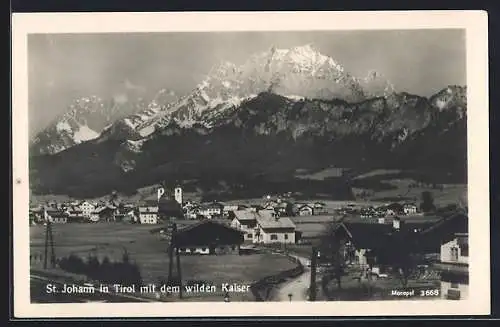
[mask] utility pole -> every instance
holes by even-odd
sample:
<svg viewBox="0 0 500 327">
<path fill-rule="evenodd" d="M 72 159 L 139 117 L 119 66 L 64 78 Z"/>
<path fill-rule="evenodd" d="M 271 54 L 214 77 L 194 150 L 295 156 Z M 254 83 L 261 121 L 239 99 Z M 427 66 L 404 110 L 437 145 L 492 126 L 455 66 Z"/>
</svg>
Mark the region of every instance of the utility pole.
<svg viewBox="0 0 500 327">
<path fill-rule="evenodd" d="M 174 233 L 174 228 L 172 227 L 170 231 L 171 234 L 170 239 L 170 243 L 168 251 L 169 257 L 169 267 L 168 278 L 169 282 L 171 281 L 173 270 L 173 266 L 174 258 L 173 260 L 174 248 L 174 237 L 175 237 Z"/>
<path fill-rule="evenodd" d="M 168 279 L 170 282 L 174 279 L 173 270 L 174 260 L 173 256 L 175 250 L 176 260 L 176 276 L 175 280 L 178 285 L 180 289 L 179 294 L 179 298 L 182 298 L 182 282 L 181 267 L 179 249 L 176 243 L 177 225 L 173 222 L 171 233 L 171 240 L 169 250 L 169 275 Z"/>
<path fill-rule="evenodd" d="M 47 269 L 48 264 L 49 248 L 50 246 L 50 254 L 51 268 L 55 268 L 56 264 L 56 259 L 54 245 L 53 235 L 52 228 L 52 224 L 47 215 L 45 210 L 45 219 L 46 223 L 45 234 L 45 248 L 44 265 L 44 269 Z"/>
<path fill-rule="evenodd" d="M 309 299 L 311 301 L 315 301 L 316 299 L 316 277 L 317 257 L 318 251 L 316 247 L 312 247 L 311 267 L 311 272 L 310 276 L 311 278 L 310 282 Z"/>
</svg>

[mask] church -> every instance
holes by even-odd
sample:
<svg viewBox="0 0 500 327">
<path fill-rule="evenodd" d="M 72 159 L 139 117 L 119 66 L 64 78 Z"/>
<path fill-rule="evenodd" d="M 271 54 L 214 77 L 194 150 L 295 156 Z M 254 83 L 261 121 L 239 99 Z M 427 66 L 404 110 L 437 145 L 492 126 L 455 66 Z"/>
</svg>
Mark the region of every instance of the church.
<svg viewBox="0 0 500 327">
<path fill-rule="evenodd" d="M 173 193 L 166 191 L 163 187 L 158 190 L 158 209 L 159 218 L 163 220 L 168 220 L 174 218 L 180 219 L 184 216 L 183 212 L 182 207 L 183 196 L 181 187 L 176 187 Z"/>
</svg>

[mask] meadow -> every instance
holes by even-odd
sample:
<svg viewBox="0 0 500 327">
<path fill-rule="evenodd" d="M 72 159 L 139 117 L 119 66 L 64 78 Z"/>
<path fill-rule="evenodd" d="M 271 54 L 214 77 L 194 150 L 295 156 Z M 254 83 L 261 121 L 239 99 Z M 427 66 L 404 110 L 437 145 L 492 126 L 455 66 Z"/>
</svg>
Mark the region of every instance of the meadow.
<svg viewBox="0 0 500 327">
<path fill-rule="evenodd" d="M 76 224 L 67 224 L 53 225 L 53 232 L 56 257 L 60 258 L 73 254 L 78 255 L 85 259 L 90 253 L 96 256 L 101 260 L 106 256 L 112 261 L 120 261 L 125 250 L 130 254 L 131 261 L 139 265 L 143 282 L 156 284 L 167 278 L 169 269 L 168 244 L 159 234 L 150 232 L 161 226 L 155 225 L 136 225 L 116 223 Z M 181 271 L 184 283 L 189 282 L 208 282 L 217 285 L 234 282 L 248 285 L 264 277 L 295 267 L 295 264 L 285 257 L 277 254 L 265 253 L 258 253 L 247 255 L 193 256 L 181 256 Z M 40 256 L 44 251 L 44 225 L 30 226 L 30 254 Z M 220 300 L 223 295 L 218 294 L 198 294 L 205 299 Z M 243 293 L 239 295 L 239 300 L 253 301 L 252 293 Z M 41 268 L 41 262 L 33 261 L 32 266 Z M 174 263 L 174 273 L 176 268 Z"/>
</svg>

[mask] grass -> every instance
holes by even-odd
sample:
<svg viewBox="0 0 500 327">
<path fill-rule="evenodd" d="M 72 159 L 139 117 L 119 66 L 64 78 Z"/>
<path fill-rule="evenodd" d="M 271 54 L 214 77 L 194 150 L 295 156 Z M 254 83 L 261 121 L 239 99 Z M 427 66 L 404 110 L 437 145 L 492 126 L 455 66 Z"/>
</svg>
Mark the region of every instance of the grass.
<svg viewBox="0 0 500 327">
<path fill-rule="evenodd" d="M 56 256 L 61 257 L 74 253 L 86 258 L 89 253 L 93 253 L 101 259 L 107 256 L 112 260 L 120 260 L 125 248 L 128 252 L 132 260 L 139 264 L 144 283 L 158 283 L 160 279 L 168 277 L 169 261 L 167 251 L 168 244 L 160 238 L 159 234 L 149 232 L 160 226 L 133 225 L 112 223 L 99 223 L 97 224 L 69 224 L 53 225 L 53 231 Z M 270 275 L 296 267 L 293 263 L 283 256 L 267 253 L 248 255 L 194 256 L 181 256 L 181 270 L 184 280 L 210 281 L 216 285 L 233 282 L 248 284 Z M 44 251 L 44 226 L 30 226 L 30 253 L 41 255 Z M 251 294 L 243 293 L 239 295 L 235 294 L 239 299 L 250 301 L 254 299 Z M 221 294 L 205 294 L 210 297 L 220 298 Z"/>
<path fill-rule="evenodd" d="M 299 172 L 299 173 L 295 175 L 295 177 L 303 179 L 320 180 L 324 180 L 331 177 L 337 177 L 342 176 L 342 168 L 330 167 L 332 168 L 327 168 L 316 172 L 310 173 Z"/>
<path fill-rule="evenodd" d="M 435 205 L 444 206 L 451 204 L 455 204 L 466 196 L 467 184 L 443 184 L 435 185 L 440 187 L 432 187 L 432 184 L 423 182 L 411 172 L 395 170 L 375 170 L 355 177 L 354 180 L 356 182 L 353 191 L 358 200 L 365 200 L 373 202 L 382 202 L 409 201 L 420 202 L 422 192 L 427 191 L 431 192 L 434 198 Z M 369 194 L 362 198 L 360 196 L 363 191 Z"/>
</svg>

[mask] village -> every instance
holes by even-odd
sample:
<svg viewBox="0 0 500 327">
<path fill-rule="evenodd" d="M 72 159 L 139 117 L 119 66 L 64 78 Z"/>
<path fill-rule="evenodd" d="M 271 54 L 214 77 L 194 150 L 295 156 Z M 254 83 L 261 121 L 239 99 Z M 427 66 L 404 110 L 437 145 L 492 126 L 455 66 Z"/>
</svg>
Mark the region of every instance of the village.
<svg viewBox="0 0 500 327">
<path fill-rule="evenodd" d="M 173 223 L 177 225 L 176 248 L 178 255 L 186 256 L 199 255 L 240 255 L 258 248 L 266 248 L 278 253 L 291 254 L 300 259 L 309 275 L 313 269 L 318 271 L 318 284 L 322 285 L 322 295 L 325 300 L 349 299 L 350 288 L 359 289 L 367 281 L 371 299 L 396 297 L 400 294 L 427 294 L 446 299 L 462 299 L 467 297 L 468 287 L 468 217 L 465 210 L 423 212 L 417 203 L 397 202 L 378 205 L 349 203 L 334 208 L 321 201 L 296 201 L 286 194 L 278 196 L 264 195 L 259 203 L 243 204 L 213 202 L 203 203 L 184 199 L 182 187 L 176 187 L 170 192 L 160 189 L 157 197 L 134 203 L 126 203 L 114 200 L 96 202 L 85 200 L 62 203 L 50 202 L 30 208 L 30 224 L 34 226 L 50 223 L 55 225 L 90 224 L 107 224 L 111 233 L 114 225 L 132 229 L 136 225 L 149 226 L 161 238 L 168 240 L 171 233 L 168 226 Z M 409 264 L 405 258 L 416 255 L 408 247 L 414 240 L 426 246 L 419 248 L 420 259 Z M 333 250 L 329 240 L 342 240 L 342 246 Z M 342 257 L 341 263 L 337 260 L 329 252 L 340 252 Z M 388 254 L 396 248 L 409 253 Z M 317 261 L 310 257 L 314 248 L 317 252 Z M 393 235 L 402 235 L 402 241 Z"/>
<path fill-rule="evenodd" d="M 235 217 L 235 212 L 261 212 L 268 211 L 275 215 L 279 215 L 285 217 L 326 215 L 335 213 L 340 214 L 358 215 L 362 218 L 381 218 L 403 214 L 409 216 L 418 214 L 417 204 L 413 203 L 393 203 L 377 206 L 358 206 L 351 204 L 336 208 L 327 208 L 325 203 L 318 201 L 310 203 L 290 200 L 288 195 L 278 196 L 265 196 L 260 204 L 225 204 L 217 201 L 202 203 L 197 203 L 191 200 L 184 201 L 182 188 L 178 187 L 174 189 L 174 197 L 169 197 L 143 200 L 136 203 L 128 203 L 117 200 L 103 200 L 99 201 L 85 200 L 66 202 L 47 201 L 46 203 L 31 206 L 29 213 L 30 225 L 43 223 L 49 220 L 53 223 L 61 224 L 68 223 L 126 222 L 140 224 L 160 224 L 167 218 L 196 220 L 211 219 L 231 219 Z"/>
</svg>

